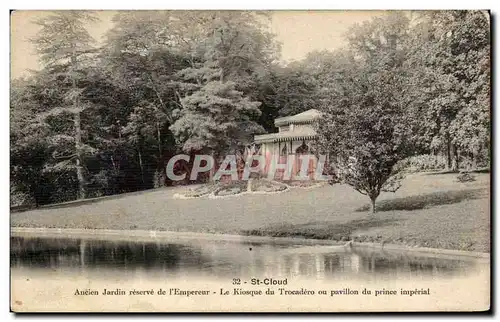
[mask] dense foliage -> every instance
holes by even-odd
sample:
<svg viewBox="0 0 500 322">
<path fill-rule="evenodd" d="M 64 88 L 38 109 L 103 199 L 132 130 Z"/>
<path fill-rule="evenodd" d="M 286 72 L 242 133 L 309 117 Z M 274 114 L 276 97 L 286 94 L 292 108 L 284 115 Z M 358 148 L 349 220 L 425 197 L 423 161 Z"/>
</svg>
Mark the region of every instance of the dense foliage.
<svg viewBox="0 0 500 322">
<path fill-rule="evenodd" d="M 351 58 L 350 63 L 337 63 L 336 71 L 327 75 L 330 80 L 323 106 L 325 116 L 320 123 L 320 139 L 323 149 L 331 153 L 337 168 L 336 173 L 340 179 L 371 199 L 374 213 L 375 202 L 381 191 L 396 191 L 400 186 L 402 161 L 418 154 L 445 152 L 450 169 L 458 170 L 460 157 L 467 156 L 475 163 L 489 151 L 489 17 L 481 12 L 465 11 L 444 11 L 418 14 L 413 19 L 402 13 L 395 13 L 354 26 L 348 36 Z"/>
<path fill-rule="evenodd" d="M 251 143 L 253 135 L 273 130 L 275 117 L 291 115 L 313 108 L 321 109 L 326 115 L 320 132 L 324 150 L 333 155 L 344 182 L 375 199 L 382 190 L 397 188 L 397 162 L 416 154 L 444 155 L 449 168 L 484 165 L 489 163 L 490 42 L 488 14 L 474 11 L 444 11 L 413 14 L 394 13 L 386 14 L 351 28 L 346 36 L 347 46 L 341 50 L 312 52 L 303 59 L 284 66 L 279 64 L 280 48 L 268 25 L 273 14 L 262 12 L 220 11 L 126 11 L 117 13 L 103 43 L 98 47 L 86 29 L 98 19 L 91 12 L 66 11 L 56 12 L 38 21 L 40 32 L 32 39 L 44 68 L 27 78 L 13 80 L 11 86 L 11 191 L 33 205 L 38 205 L 146 189 L 171 184 L 165 177 L 165 163 L 176 153 L 206 153 L 218 156 L 241 149 Z"/>
</svg>

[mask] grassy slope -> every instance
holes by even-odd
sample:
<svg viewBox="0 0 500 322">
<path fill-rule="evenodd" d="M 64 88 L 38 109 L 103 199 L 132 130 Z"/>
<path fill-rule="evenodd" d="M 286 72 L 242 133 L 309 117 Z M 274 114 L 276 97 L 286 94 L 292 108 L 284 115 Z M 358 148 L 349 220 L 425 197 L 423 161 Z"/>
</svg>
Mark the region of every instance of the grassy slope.
<svg viewBox="0 0 500 322">
<path fill-rule="evenodd" d="M 297 188 L 278 195 L 245 195 L 220 199 L 174 199 L 173 194 L 184 188 L 161 189 L 134 195 L 70 207 L 35 210 L 11 214 L 11 226 L 113 229 L 137 229 L 229 233 L 280 236 L 300 236 L 314 238 L 400 243 L 409 245 L 470 250 L 488 252 L 490 239 L 489 178 L 489 174 L 477 174 L 477 181 L 469 183 L 456 183 L 454 174 L 430 175 L 419 174 L 407 177 L 401 189 L 396 193 L 383 194 L 378 203 L 381 211 L 374 215 L 366 211 L 367 198 L 345 185 L 327 186 L 309 190 Z"/>
</svg>

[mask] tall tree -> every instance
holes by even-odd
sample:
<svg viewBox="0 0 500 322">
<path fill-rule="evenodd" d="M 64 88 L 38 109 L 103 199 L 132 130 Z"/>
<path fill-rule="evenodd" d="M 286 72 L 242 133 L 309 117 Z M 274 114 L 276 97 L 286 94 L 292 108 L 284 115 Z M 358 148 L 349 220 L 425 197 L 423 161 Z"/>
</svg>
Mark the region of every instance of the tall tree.
<svg viewBox="0 0 500 322">
<path fill-rule="evenodd" d="M 370 198 L 372 205 L 372 212 L 376 211 L 376 200 L 382 191 L 396 191 L 400 185 L 398 162 L 415 153 L 418 137 L 412 132 L 411 117 L 407 112 L 404 102 L 404 94 L 406 90 L 406 82 L 402 81 L 407 73 L 403 65 L 406 53 L 403 45 L 408 34 L 408 20 L 404 15 L 396 13 L 382 17 L 378 17 L 353 28 L 348 38 L 352 57 L 347 60 L 353 63 L 349 65 L 338 65 L 334 72 L 328 98 L 322 108 L 324 115 L 319 124 L 320 145 L 324 151 L 328 151 L 337 168 L 336 174 L 342 182 L 351 185 L 354 189 Z"/>
<path fill-rule="evenodd" d="M 392 72 L 375 69 L 366 65 L 353 67 L 343 78 L 338 80 L 338 86 L 331 94 L 331 99 L 328 105 L 323 107 L 324 116 L 320 122 L 318 132 L 320 136 L 319 143 L 323 151 L 328 151 L 336 167 L 336 174 L 342 182 L 352 186 L 357 191 L 368 196 L 372 204 L 372 212 L 376 211 L 375 202 L 382 191 L 395 191 L 399 188 L 400 182 L 399 170 L 396 166 L 398 162 L 414 154 L 416 138 L 407 125 L 411 120 L 402 107 L 399 95 L 402 89 L 397 77 Z"/>
<path fill-rule="evenodd" d="M 75 165 L 79 189 L 78 198 L 86 198 L 86 180 L 84 168 L 84 156 L 87 149 L 82 140 L 81 112 L 85 109 L 85 103 L 80 98 L 84 90 L 79 83 L 82 66 L 89 55 L 96 52 L 92 46 L 93 40 L 86 28 L 86 24 L 98 20 L 95 16 L 88 12 L 82 11 L 59 11 L 35 21 L 41 28 L 36 37 L 32 39 L 40 58 L 46 69 L 51 69 L 62 77 L 62 82 L 67 82 L 71 84 L 66 92 L 62 101 L 50 111 L 52 115 L 63 113 L 69 113 L 73 116 L 74 128 L 74 153 L 70 158 L 75 160 Z"/>
<path fill-rule="evenodd" d="M 37 110 L 37 102 L 32 85 L 32 80 L 14 80 L 11 85 L 10 118 L 10 169 L 11 191 L 14 195 L 22 194 L 26 196 L 24 199 L 31 201 L 37 206 L 43 203 L 40 193 L 44 176 L 43 171 L 46 164 L 50 157 L 51 152 L 47 138 L 47 126 L 41 123 L 36 120 Z"/>
<path fill-rule="evenodd" d="M 409 92 L 412 99 L 408 101 L 409 106 L 422 108 L 426 111 L 422 116 L 425 140 L 431 142 L 431 148 L 445 151 L 450 169 L 458 170 L 460 155 L 476 160 L 481 152 L 488 151 L 489 142 L 490 64 L 489 17 L 487 13 L 479 11 L 433 11 L 417 14 L 412 29 L 412 36 L 410 40 L 413 50 L 406 63 L 412 70 L 412 78 L 413 90 Z"/>
<path fill-rule="evenodd" d="M 218 79 L 223 82 L 230 81 L 234 82 L 236 89 L 252 100 L 261 101 L 261 117 L 254 120 L 265 126 L 280 107 L 271 103 L 267 96 L 272 89 L 272 70 L 275 68 L 280 48 L 269 28 L 269 15 L 265 12 L 231 11 L 217 11 L 184 12 L 176 12 L 176 17 L 173 21 L 173 48 L 179 52 L 183 53 L 188 57 L 189 67 L 179 73 L 177 83 L 180 98 L 191 94 L 206 82 L 205 76 L 212 73 L 211 69 L 218 69 Z M 268 120 L 264 116 L 269 116 Z"/>
<path fill-rule="evenodd" d="M 220 72 L 219 68 L 212 68 L 209 75 L 204 76 L 205 82 L 199 89 L 181 100 L 182 109 L 177 110 L 176 120 L 171 129 L 176 137 L 182 145 L 184 152 L 203 152 L 212 153 L 217 158 L 222 152 L 233 151 L 251 142 L 252 135 L 263 131 L 262 127 L 252 121 L 252 117 L 260 113 L 259 108 L 260 102 L 251 101 L 248 97 L 244 97 L 242 92 L 236 90 L 236 83 L 229 81 L 223 83 L 220 79 Z"/>
<path fill-rule="evenodd" d="M 263 128 L 258 124 L 261 102 L 256 101 L 259 97 L 256 84 L 265 77 L 274 60 L 277 47 L 272 35 L 264 27 L 262 22 L 266 15 L 250 12 L 219 11 L 221 12 L 198 12 L 194 13 L 180 12 L 174 22 L 174 30 L 181 30 L 181 33 L 174 33 L 174 47 L 188 54 L 190 66 L 179 71 L 175 83 L 179 98 L 180 107 L 176 111 L 175 123 L 170 127 L 185 152 L 211 152 L 216 159 L 223 152 L 236 150 L 251 142 L 253 134 L 262 132 Z"/>
</svg>

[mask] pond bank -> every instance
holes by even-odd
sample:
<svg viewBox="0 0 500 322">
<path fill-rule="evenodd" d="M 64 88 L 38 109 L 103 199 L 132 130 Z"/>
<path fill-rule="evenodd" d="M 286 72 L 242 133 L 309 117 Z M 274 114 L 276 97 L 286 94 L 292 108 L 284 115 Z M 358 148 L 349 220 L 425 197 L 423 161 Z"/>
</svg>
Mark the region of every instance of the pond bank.
<svg viewBox="0 0 500 322">
<path fill-rule="evenodd" d="M 174 243 L 197 243 L 207 241 L 215 242 L 260 243 L 282 245 L 317 246 L 313 252 L 328 252 L 341 250 L 346 251 L 354 248 L 369 249 L 373 249 L 379 251 L 389 251 L 419 253 L 419 254 L 440 257 L 468 257 L 476 259 L 489 261 L 490 257 L 489 253 L 476 252 L 459 250 L 419 247 L 411 247 L 402 245 L 379 243 L 366 243 L 352 242 L 342 243 L 332 240 L 311 239 L 282 237 L 250 236 L 222 234 L 194 233 L 188 232 L 149 231 L 135 230 L 111 230 L 77 229 L 35 228 L 19 228 L 13 227 L 11 230 L 11 237 L 33 237 L 91 239 L 102 239 L 118 241 L 137 241 L 146 242 L 150 241 Z"/>
<path fill-rule="evenodd" d="M 346 244 L 331 240 L 326 240 L 284 237 L 251 236 L 224 234 L 198 233 L 194 232 L 157 231 L 133 230 L 119 230 L 97 229 L 73 229 L 45 228 L 11 227 L 11 236 L 18 237 L 39 237 L 62 238 L 76 238 L 103 239 L 121 241 L 126 241 L 130 240 L 137 241 L 155 241 L 176 242 L 197 241 L 195 242 L 210 241 L 223 241 L 228 242 L 251 243 L 286 244 L 293 245 L 333 245 L 337 246 Z"/>
</svg>

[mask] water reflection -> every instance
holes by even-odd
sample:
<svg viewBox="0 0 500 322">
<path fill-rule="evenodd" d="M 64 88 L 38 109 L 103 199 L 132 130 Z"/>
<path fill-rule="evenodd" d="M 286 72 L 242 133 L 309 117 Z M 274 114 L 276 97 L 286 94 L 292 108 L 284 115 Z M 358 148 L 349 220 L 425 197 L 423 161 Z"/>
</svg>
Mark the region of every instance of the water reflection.
<svg viewBox="0 0 500 322">
<path fill-rule="evenodd" d="M 474 270 L 476 266 L 473 261 L 411 256 L 407 254 L 356 250 L 342 250 L 326 253 L 301 252 L 298 246 L 282 246 L 266 244 L 249 244 L 222 242 L 210 242 L 183 244 L 174 243 L 90 240 L 91 239 L 33 238 L 11 237 L 11 268 L 50 269 L 74 269 L 86 271 L 113 272 L 127 273 L 141 271 L 151 274 L 194 274 L 210 276 L 270 276 L 274 277 L 285 276 L 307 276 L 319 279 L 348 278 L 356 277 L 385 279 L 399 277 L 405 278 L 430 277 L 440 277 L 464 275 Z"/>
</svg>

